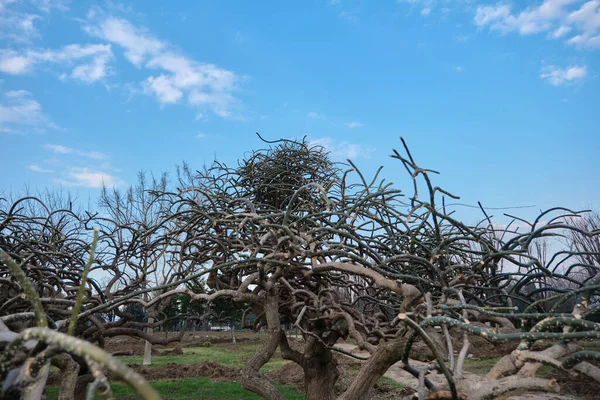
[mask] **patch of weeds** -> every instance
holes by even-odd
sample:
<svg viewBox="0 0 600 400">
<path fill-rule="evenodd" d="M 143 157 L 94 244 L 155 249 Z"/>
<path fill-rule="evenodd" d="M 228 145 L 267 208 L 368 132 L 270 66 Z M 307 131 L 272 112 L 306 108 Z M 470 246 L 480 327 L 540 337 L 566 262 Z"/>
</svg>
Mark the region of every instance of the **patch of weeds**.
<svg viewBox="0 0 600 400">
<path fill-rule="evenodd" d="M 478 375 L 482 376 L 488 373 L 491 369 L 500 359 L 499 357 L 491 357 L 489 358 L 477 358 L 465 359 L 463 367 L 465 371 Z"/>
<path fill-rule="evenodd" d="M 196 378 L 187 378 L 176 380 L 164 380 L 151 382 L 151 384 L 159 393 L 164 399 L 193 400 L 199 399 L 210 400 L 235 400 L 239 399 L 260 400 L 259 396 L 242 388 L 240 384 L 236 382 L 214 382 L 206 377 L 200 377 Z M 131 399 L 137 397 L 134 391 L 126 385 L 114 382 L 111 386 L 115 399 Z M 295 400 L 302 400 L 306 397 L 293 387 L 274 383 L 274 386 L 284 395 L 286 399 Z M 59 388 L 55 387 L 45 389 L 49 400 L 53 400 L 57 397 Z"/>
</svg>

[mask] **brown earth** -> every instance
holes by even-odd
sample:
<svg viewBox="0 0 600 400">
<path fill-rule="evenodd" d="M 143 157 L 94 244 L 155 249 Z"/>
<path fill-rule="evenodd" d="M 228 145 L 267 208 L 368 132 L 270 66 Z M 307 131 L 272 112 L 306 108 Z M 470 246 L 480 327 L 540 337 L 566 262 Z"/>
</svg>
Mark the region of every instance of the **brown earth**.
<svg viewBox="0 0 600 400">
<path fill-rule="evenodd" d="M 181 342 L 174 342 L 165 346 L 157 345 L 153 346 L 152 354 L 157 356 L 166 355 L 174 355 L 183 354 L 182 347 L 199 347 L 217 345 L 221 344 L 226 345 L 230 344 L 234 346 L 230 332 L 190 332 L 185 334 Z M 105 346 L 105 350 L 110 353 L 117 353 L 121 355 L 135 355 L 140 356 L 144 354 L 145 341 L 139 338 L 124 336 L 117 336 L 106 340 Z M 252 332 L 236 332 L 236 342 L 245 344 L 254 343 L 259 343 L 262 339 L 262 335 Z M 155 333 L 155 337 L 162 339 L 176 335 L 175 333 Z"/>
<path fill-rule="evenodd" d="M 208 362 L 203 363 L 187 364 L 180 364 L 170 363 L 163 365 L 150 368 L 139 365 L 129 364 L 129 367 L 136 371 L 149 381 L 164 379 L 177 379 L 193 377 L 209 377 L 213 380 L 218 381 L 236 381 L 239 377 L 239 370 L 234 368 L 227 367 L 217 363 Z"/>
</svg>

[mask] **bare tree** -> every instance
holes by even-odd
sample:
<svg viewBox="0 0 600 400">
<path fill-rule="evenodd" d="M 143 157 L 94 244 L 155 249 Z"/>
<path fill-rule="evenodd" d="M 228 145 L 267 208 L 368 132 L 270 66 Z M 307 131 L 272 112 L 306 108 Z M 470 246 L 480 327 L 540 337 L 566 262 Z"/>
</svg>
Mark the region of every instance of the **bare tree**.
<svg viewBox="0 0 600 400">
<path fill-rule="evenodd" d="M 600 336 L 600 325 L 591 319 L 600 308 L 590 304 L 600 291 L 600 275 L 596 264 L 580 263 L 591 272 L 582 280 L 571 262 L 577 255 L 592 255 L 593 251 L 535 249 L 536 243 L 572 232 L 594 240 L 599 233 L 571 223 L 577 212 L 558 207 L 543 212 L 522 232 L 496 229 L 483 207 L 484 221 L 473 226 L 460 222 L 444 206 L 443 197 L 457 197 L 433 184 L 431 177 L 437 172 L 419 167 L 406 146 L 393 154 L 415 183 L 407 195 L 378 177 L 366 178 L 350 160 L 348 166 L 332 164 L 323 148 L 300 141 L 281 140 L 253 153 L 234 168 L 218 163 L 195 174 L 187 167 L 177 190 L 156 192 L 151 204 L 161 205 L 148 219 L 122 218 L 135 202 L 119 201 L 110 215 L 86 215 L 76 233 L 46 234 L 46 218 L 20 218 L 17 205 L 4 210 L 0 222 L 0 246 L 18 262 L 14 265 L 2 258 L 0 278 L 7 287 L 7 301 L 0 308 L 1 320 L 11 323 L 26 312 L 31 324 L 44 325 L 41 313 L 53 317 L 55 333 L 66 333 L 66 321 L 79 300 L 72 287 L 87 287 L 73 333 L 78 338 L 101 344 L 104 338 L 126 333 L 158 344 L 158 338 L 133 327 L 157 327 L 165 321 L 136 323 L 124 310 L 126 305 L 135 303 L 147 310 L 156 310 L 177 296 L 187 296 L 193 301 L 211 302 L 225 298 L 247 306 L 256 317 L 250 326 L 267 332 L 267 339 L 241 370 L 242 386 L 270 400 L 284 397 L 259 370 L 279 348 L 283 357 L 300 365 L 304 371 L 306 399 L 365 399 L 388 368 L 397 363 L 418 381 L 420 398 L 430 391 L 438 398 L 492 398 L 516 390 L 556 391 L 557 385 L 545 377 L 534 377 L 542 364 L 600 381 L 600 370 L 588 362 L 600 360 L 598 351 L 581 351 L 575 341 Z M 516 350 L 502 358 L 484 379 L 467 380 L 461 369 L 473 334 L 494 343 L 514 341 Z M 368 356 L 349 388 L 340 394 L 333 390 L 339 375 L 336 353 L 347 353 L 335 344 L 350 336 Z M 102 269 L 113 276 L 105 287 L 97 287 L 84 275 L 90 226 L 99 227 L 98 246 L 89 270 Z M 27 371 L 27 360 L 42 358 L 42 366 L 57 357 L 42 356 L 44 348 L 37 346 L 24 359 L 11 351 L 0 357 L 2 380 L 10 370 Z M 32 282 L 41 306 L 32 306 L 21 298 L 28 287 L 10 274 L 21 270 Z M 424 367 L 411 360 L 416 342 L 429 349 L 432 357 Z M 289 343 L 283 326 L 293 324 L 303 335 L 300 349 Z M 532 347 L 540 339 L 570 341 L 568 346 L 560 343 L 539 352 Z M 453 359 L 454 340 L 449 330 L 461 331 L 462 349 L 457 360 Z M 186 283 L 205 278 L 211 293 L 191 290 Z M 446 378 L 446 384 L 435 384 L 425 375 L 435 369 Z M 16 325 L 10 330 L 23 338 L 35 331 Z M 13 348 L 14 334 L 0 336 L 0 345 Z M 149 282 L 148 277 L 162 267 L 164 280 Z M 116 318 L 99 318 L 113 313 Z"/>
<path fill-rule="evenodd" d="M 598 267 L 600 267 L 600 235 L 588 236 L 580 233 L 580 231 L 587 232 L 600 232 L 600 211 L 592 211 L 571 219 L 571 224 L 579 228 L 579 231 L 570 231 L 568 237 L 568 241 L 571 246 L 572 251 L 576 253 L 575 258 L 578 262 L 579 266 L 583 269 L 588 277 L 594 275 Z"/>
</svg>

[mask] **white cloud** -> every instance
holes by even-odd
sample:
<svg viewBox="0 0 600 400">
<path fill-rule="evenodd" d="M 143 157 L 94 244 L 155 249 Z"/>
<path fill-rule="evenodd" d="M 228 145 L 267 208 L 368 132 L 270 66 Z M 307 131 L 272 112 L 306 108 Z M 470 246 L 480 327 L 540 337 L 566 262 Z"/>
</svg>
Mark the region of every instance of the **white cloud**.
<svg viewBox="0 0 600 400">
<path fill-rule="evenodd" d="M 34 24 L 35 21 L 41 19 L 40 15 L 25 13 L 10 12 L 2 13 L 0 11 L 0 24 L 3 28 L 0 32 L 0 38 L 5 39 L 19 43 L 26 43 L 35 37 L 40 36 Z"/>
<path fill-rule="evenodd" d="M 561 26 L 552 32 L 551 37 L 555 39 L 559 38 L 565 35 L 570 32 L 572 28 L 568 26 Z"/>
<path fill-rule="evenodd" d="M 364 126 L 364 124 L 356 121 L 353 121 L 345 124 L 349 128 L 356 128 Z"/>
<path fill-rule="evenodd" d="M 125 184 L 122 180 L 114 176 L 101 171 L 97 171 L 86 168 L 72 167 L 66 175 L 66 179 L 58 179 L 55 181 L 68 186 L 80 186 L 92 188 L 99 188 L 104 185 L 108 187 L 117 187 Z"/>
<path fill-rule="evenodd" d="M 202 106 L 209 108 L 213 112 L 220 117 L 225 118 L 232 116 L 231 105 L 235 103 L 236 99 L 229 93 L 225 92 L 206 92 L 199 90 L 192 90 L 188 97 L 188 101 L 191 105 Z"/>
<path fill-rule="evenodd" d="M 220 140 L 225 139 L 225 137 L 221 135 L 217 134 L 209 134 L 211 135 L 201 132 L 199 132 L 196 136 L 197 139 L 216 139 Z"/>
<path fill-rule="evenodd" d="M 14 52 L 10 50 L 0 50 L 0 71 L 9 74 L 21 74 L 27 72 L 30 66 L 31 62 L 27 57 L 19 56 Z"/>
<path fill-rule="evenodd" d="M 31 3 L 41 11 L 48 13 L 54 8 L 60 11 L 65 11 L 69 9 L 68 5 L 70 2 L 70 0 L 30 0 Z"/>
<path fill-rule="evenodd" d="M 573 12 L 568 16 L 568 21 L 576 25 L 583 32 L 569 39 L 568 43 L 580 47 L 596 47 L 600 48 L 600 34 L 597 33 L 600 31 L 600 1 L 596 0 L 591 0 L 582 5 L 580 9 Z"/>
<path fill-rule="evenodd" d="M 55 0 L 30 0 L 26 1 L 0 0 L 0 25 L 3 29 L 0 29 L 0 39 L 6 39 L 18 43 L 28 43 L 34 38 L 40 36 L 35 26 L 35 22 L 44 18 L 36 12 L 48 13 L 54 8 L 63 10 L 67 9 L 66 2 Z M 24 12 L 20 10 L 24 8 L 28 11 L 34 11 L 36 13 Z"/>
<path fill-rule="evenodd" d="M 52 173 L 56 171 L 59 176 L 53 181 L 69 186 L 80 186 L 92 188 L 99 188 L 104 184 L 110 187 L 123 185 L 124 181 L 106 171 L 115 171 L 110 164 L 110 158 L 107 154 L 97 151 L 85 151 L 74 148 L 56 144 L 46 144 L 41 147 L 55 154 L 53 157 L 42 161 L 42 164 L 32 164 L 28 168 L 33 171 L 43 173 Z"/>
<path fill-rule="evenodd" d="M 350 143 L 346 141 L 341 141 L 328 137 L 320 138 L 309 141 L 310 145 L 317 146 L 321 146 L 325 148 L 330 152 L 331 156 L 336 158 L 353 159 L 363 157 L 368 158 L 370 154 L 374 151 L 374 147 Z"/>
<path fill-rule="evenodd" d="M 87 25 L 83 29 L 92 36 L 98 37 L 125 48 L 125 55 L 128 60 L 137 67 L 141 67 L 143 63 L 149 55 L 158 54 L 166 45 L 162 42 L 152 37 L 146 30 L 135 27 L 126 20 L 118 18 L 109 17 L 97 25 Z"/>
<path fill-rule="evenodd" d="M 240 77 L 235 73 L 212 64 L 199 62 L 180 54 L 169 44 L 156 38 L 146 29 L 135 26 L 125 19 L 109 16 L 104 18 L 92 13 L 91 20 L 84 28 L 90 35 L 105 40 L 122 48 L 128 61 L 141 70 L 156 71 L 159 73 L 150 75 L 140 83 L 142 89 L 141 93 L 154 96 L 160 104 L 169 104 L 178 103 L 187 96 L 187 103 L 202 110 L 209 110 L 219 116 L 226 118 L 233 116 L 233 110 L 239 101 L 233 95 Z"/>
<path fill-rule="evenodd" d="M 493 29 L 501 29 L 502 25 L 498 25 L 499 21 L 503 21 L 510 16 L 510 9 L 507 5 L 503 5 L 499 4 L 494 6 L 479 6 L 474 17 L 474 21 L 476 25 L 482 27 L 487 25 L 491 25 Z"/>
<path fill-rule="evenodd" d="M 8 91 L 4 93 L 0 102 L 0 133 L 20 133 L 43 132 L 47 129 L 58 129 L 42 111 L 40 103 L 34 100 L 30 92 L 22 90 L 16 91 Z"/>
<path fill-rule="evenodd" d="M 454 69 L 455 71 L 460 72 L 464 72 L 465 69 L 461 66 L 455 66 Z"/>
<path fill-rule="evenodd" d="M 0 72 L 4 72 L 8 74 L 18 75 L 30 72 L 38 65 L 43 64 L 55 64 L 61 66 L 73 67 L 70 74 L 62 74 L 63 77 L 83 81 L 81 82 L 90 83 L 99 80 L 111 73 L 109 63 L 113 58 L 113 54 L 111 50 L 111 46 L 107 44 L 91 44 L 85 45 L 75 44 L 71 44 L 55 50 L 40 49 L 36 50 L 26 50 L 19 52 L 8 49 L 0 49 Z"/>
<path fill-rule="evenodd" d="M 68 154 L 75 155 L 86 158 L 94 160 L 105 160 L 109 158 L 107 154 L 101 152 L 95 151 L 84 151 L 60 145 L 50 144 L 43 145 L 44 148 L 57 154 Z"/>
<path fill-rule="evenodd" d="M 548 32 L 548 37 L 554 39 L 563 38 L 573 31 L 578 30 L 573 36 L 567 38 L 566 43 L 580 47 L 600 47 L 600 0 L 590 0 L 581 5 L 581 0 L 544 0 L 515 13 L 509 5 L 501 3 L 494 5 L 485 5 L 477 7 L 474 18 L 475 25 L 506 33 L 511 32 L 517 32 L 522 35 L 526 35 L 544 32 Z"/>
<path fill-rule="evenodd" d="M 552 65 L 543 68 L 539 77 L 547 81 L 551 84 L 556 86 L 574 82 L 582 79 L 586 76 L 587 70 L 585 66 L 572 66 L 562 69 Z"/>
<path fill-rule="evenodd" d="M 326 119 L 326 116 L 323 114 L 322 114 L 315 112 L 310 112 L 305 115 L 308 117 L 314 119 Z"/>
<path fill-rule="evenodd" d="M 585 47 L 592 48 L 596 48 L 600 47 L 600 35 L 593 36 L 585 35 L 577 35 L 569 39 L 567 43 L 581 48 Z"/>
<path fill-rule="evenodd" d="M 175 103 L 179 101 L 184 93 L 173 84 L 170 78 L 165 75 L 161 75 L 157 77 L 149 77 L 141 84 L 145 93 L 154 93 L 158 99 L 160 103 Z"/>
<path fill-rule="evenodd" d="M 33 165 L 29 165 L 28 168 L 29 169 L 35 172 L 42 173 L 50 173 L 55 172 L 52 170 L 43 168 L 35 164 L 31 164 Z"/>
<path fill-rule="evenodd" d="M 400 0 L 396 1 L 401 4 L 408 4 L 412 7 L 420 8 L 420 15 L 426 17 L 430 15 L 437 2 L 434 0 Z M 446 7 L 445 12 L 450 11 Z"/>
</svg>

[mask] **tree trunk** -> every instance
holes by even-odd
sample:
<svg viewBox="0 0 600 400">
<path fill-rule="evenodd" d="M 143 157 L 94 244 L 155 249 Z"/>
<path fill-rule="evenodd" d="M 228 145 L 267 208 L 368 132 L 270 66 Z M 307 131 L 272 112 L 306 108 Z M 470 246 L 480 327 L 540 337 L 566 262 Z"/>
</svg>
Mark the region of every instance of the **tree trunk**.
<svg viewBox="0 0 600 400">
<path fill-rule="evenodd" d="M 390 366 L 400 360 L 404 343 L 403 339 L 396 339 L 385 343 L 381 343 L 369 359 L 362 367 L 350 386 L 339 398 L 341 400 L 365 400 L 369 398 L 372 389 L 384 373 L 388 370 Z"/>
<path fill-rule="evenodd" d="M 145 342 L 144 352 L 143 365 L 150 365 L 152 361 L 152 344 L 148 341 Z M 153 329 L 152 327 L 148 327 L 147 326 L 146 331 L 149 335 L 153 335 Z M 148 323 L 151 324 L 155 321 L 154 320 L 153 316 L 148 316 Z"/>
<path fill-rule="evenodd" d="M 340 374 L 337 366 L 337 362 L 332 353 L 320 340 L 309 336 L 306 342 L 303 360 L 306 400 L 335 400 L 334 386 Z"/>
<path fill-rule="evenodd" d="M 58 400 L 75 400 L 75 393 L 80 367 L 79 363 L 75 362 L 67 353 L 59 356 L 56 364 L 59 365 L 60 375 L 60 392 L 59 390 Z"/>
<path fill-rule="evenodd" d="M 265 364 L 271 359 L 277 348 L 279 346 L 281 327 L 278 309 L 278 298 L 276 293 L 274 294 L 269 293 L 263 306 L 266 317 L 269 337 L 265 344 L 255 352 L 246 365 L 241 371 L 241 380 L 242 387 L 255 393 L 267 400 L 285 400 L 285 398 L 259 370 Z"/>
</svg>

